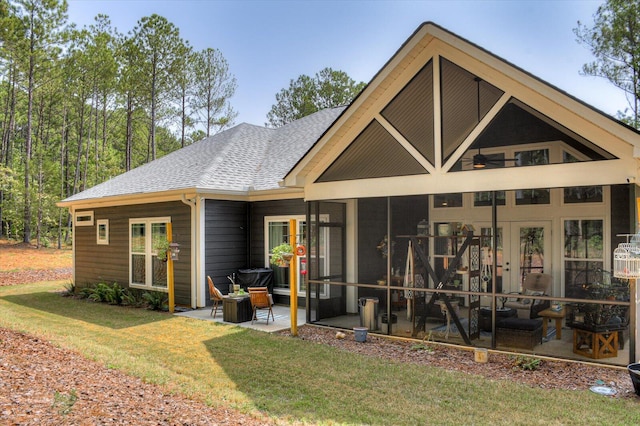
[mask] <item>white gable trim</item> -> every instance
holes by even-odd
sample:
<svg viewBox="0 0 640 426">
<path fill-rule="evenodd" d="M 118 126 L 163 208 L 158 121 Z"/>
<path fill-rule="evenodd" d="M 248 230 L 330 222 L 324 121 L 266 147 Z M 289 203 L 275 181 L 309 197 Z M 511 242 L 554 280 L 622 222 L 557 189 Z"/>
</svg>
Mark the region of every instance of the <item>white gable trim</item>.
<svg viewBox="0 0 640 426">
<path fill-rule="evenodd" d="M 304 186 L 306 197 L 314 199 L 316 191 L 311 190 L 312 183 L 323 173 L 373 119 L 379 121 L 419 163 L 433 175 L 441 163 L 441 125 L 439 67 L 440 55 L 497 87 L 505 92 L 501 99 L 484 118 L 481 124 L 483 128 L 510 98 L 515 98 L 539 112 L 619 158 L 640 155 L 640 135 L 631 129 L 600 113 L 563 92 L 484 50 L 432 24 L 424 24 L 375 77 L 363 92 L 306 155 L 289 173 L 282 182 L 287 186 Z M 380 116 L 380 112 L 429 60 L 433 60 L 434 72 L 434 146 L 436 154 L 436 164 L 432 166 Z M 482 129 L 478 128 L 458 149 L 443 168 L 448 170 L 464 152 Z M 636 176 L 635 164 L 634 171 L 630 173 L 630 167 L 624 167 L 624 175 Z M 432 177 L 422 177 L 417 180 L 437 180 Z M 619 178 L 609 178 L 617 183 L 622 183 Z M 342 183 L 349 188 L 353 183 Z M 509 177 L 514 172 L 510 168 Z M 404 181 L 412 178 L 399 178 Z M 451 189 L 443 192 L 455 192 Z"/>
<path fill-rule="evenodd" d="M 306 201 L 319 200 L 358 198 L 468 192 L 564 187 L 598 185 L 626 184 L 632 179 L 636 179 L 637 160 L 627 157 L 627 159 L 558 164 L 535 166 L 463 171 L 448 173 L 444 172 L 429 175 L 402 176 L 386 178 L 352 180 L 311 184 L 305 187 L 305 197 Z"/>
</svg>

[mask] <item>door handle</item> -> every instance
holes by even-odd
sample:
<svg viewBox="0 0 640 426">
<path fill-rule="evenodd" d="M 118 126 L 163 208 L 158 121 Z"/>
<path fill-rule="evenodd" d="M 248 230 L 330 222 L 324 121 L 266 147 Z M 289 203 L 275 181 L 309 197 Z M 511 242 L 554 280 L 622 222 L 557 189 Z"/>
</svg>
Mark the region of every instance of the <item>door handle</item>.
<svg viewBox="0 0 640 426">
<path fill-rule="evenodd" d="M 511 264 L 508 262 L 505 263 L 504 271 L 508 271 L 506 272 L 510 271 L 509 265 Z"/>
</svg>

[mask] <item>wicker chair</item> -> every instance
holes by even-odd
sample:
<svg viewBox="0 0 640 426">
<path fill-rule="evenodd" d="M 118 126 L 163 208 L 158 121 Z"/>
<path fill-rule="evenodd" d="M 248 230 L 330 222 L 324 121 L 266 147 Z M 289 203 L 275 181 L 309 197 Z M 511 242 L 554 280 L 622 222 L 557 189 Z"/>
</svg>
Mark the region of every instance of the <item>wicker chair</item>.
<svg viewBox="0 0 640 426">
<path fill-rule="evenodd" d="M 213 303 L 211 312 L 210 316 L 211 315 L 215 318 L 217 311 L 218 307 L 222 307 L 223 297 L 222 293 L 215 287 L 213 281 L 210 276 L 207 276 L 208 284 L 209 285 L 210 299 Z"/>
<path fill-rule="evenodd" d="M 274 315 L 272 309 L 272 304 L 270 296 L 267 287 L 249 287 L 248 290 L 253 311 L 252 323 L 257 320 L 257 310 L 268 309 L 266 321 L 267 319 L 267 326 L 269 322 L 269 315 L 271 315 L 272 320 L 275 321 Z"/>
<path fill-rule="evenodd" d="M 551 295 L 553 281 L 551 275 L 542 273 L 529 273 L 525 278 L 522 287 L 523 292 L 516 294 L 530 296 L 547 296 Z M 527 319 L 534 319 L 539 318 L 538 312 L 550 307 L 550 300 L 538 300 L 530 298 L 519 298 L 516 300 L 506 301 L 503 307 L 516 309 L 518 313 L 518 318 Z"/>
</svg>

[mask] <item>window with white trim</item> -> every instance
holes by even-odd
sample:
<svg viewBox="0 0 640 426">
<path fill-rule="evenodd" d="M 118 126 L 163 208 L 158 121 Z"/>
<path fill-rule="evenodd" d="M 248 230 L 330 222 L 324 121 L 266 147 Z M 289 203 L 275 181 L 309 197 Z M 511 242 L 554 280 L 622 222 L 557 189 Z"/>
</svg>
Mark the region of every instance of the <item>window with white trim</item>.
<svg viewBox="0 0 640 426">
<path fill-rule="evenodd" d="M 109 245 L 109 219 L 100 219 L 96 221 L 97 226 L 96 227 L 96 239 L 97 237 L 96 243 L 99 245 Z"/>
<path fill-rule="evenodd" d="M 94 212 L 92 211 L 84 211 L 80 212 L 76 212 L 75 216 L 75 220 L 74 222 L 75 226 L 93 226 L 94 224 Z"/>
<path fill-rule="evenodd" d="M 160 291 L 167 291 L 167 265 L 166 261 L 158 258 L 158 254 L 155 248 L 159 241 L 165 241 L 167 238 L 167 224 L 171 221 L 170 217 L 159 217 L 157 218 L 137 218 L 129 220 L 130 234 L 130 252 L 129 256 L 130 268 L 130 286 Z"/>
</svg>

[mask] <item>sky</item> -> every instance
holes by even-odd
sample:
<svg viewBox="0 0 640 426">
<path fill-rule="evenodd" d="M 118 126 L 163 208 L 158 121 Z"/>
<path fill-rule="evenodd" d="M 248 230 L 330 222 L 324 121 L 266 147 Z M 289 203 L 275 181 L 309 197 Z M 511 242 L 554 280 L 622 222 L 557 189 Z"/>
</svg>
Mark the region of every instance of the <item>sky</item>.
<svg viewBox="0 0 640 426">
<path fill-rule="evenodd" d="M 604 112 L 613 116 L 628 106 L 623 92 L 604 79 L 580 75 L 583 64 L 593 61 L 594 57 L 586 46 L 578 44 L 573 30 L 579 21 L 592 27 L 594 13 L 603 1 L 595 0 L 465 0 L 388 1 L 384 0 L 289 0 L 285 1 L 253 0 L 69 0 L 69 21 L 81 27 L 91 25 L 96 14 L 108 14 L 114 27 L 121 33 L 129 33 L 141 18 L 155 13 L 162 16 L 179 28 L 181 36 L 197 50 L 211 48 L 220 49 L 239 85 L 230 104 L 238 114 L 234 124 L 245 123 L 264 125 L 277 93 L 303 74 L 312 76 L 326 67 L 346 72 L 354 80 L 368 83 L 422 23 L 430 21 L 479 46 Z"/>
</svg>

